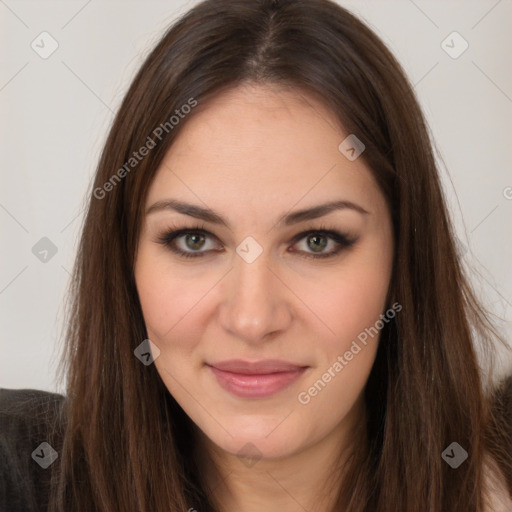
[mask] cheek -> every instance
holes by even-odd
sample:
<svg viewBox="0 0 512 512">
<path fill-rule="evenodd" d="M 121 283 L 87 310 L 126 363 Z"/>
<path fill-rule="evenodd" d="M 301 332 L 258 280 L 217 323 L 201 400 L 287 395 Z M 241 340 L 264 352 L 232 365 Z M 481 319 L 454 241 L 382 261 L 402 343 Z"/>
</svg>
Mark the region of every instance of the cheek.
<svg viewBox="0 0 512 512">
<path fill-rule="evenodd" d="M 368 273 L 360 276 L 355 272 L 345 278 L 333 283 L 331 292 L 322 295 L 319 299 L 319 307 L 325 316 L 326 322 L 335 333 L 336 338 L 346 339 L 356 336 L 367 327 L 374 324 L 384 310 L 388 287 L 388 281 L 382 279 L 382 274 L 372 275 Z"/>
<path fill-rule="evenodd" d="M 330 389 L 319 402 L 325 403 L 326 397 L 342 396 L 350 402 L 358 395 L 364 385 L 372 366 L 378 345 L 380 330 L 375 330 L 375 326 L 384 311 L 387 286 L 379 286 L 372 280 L 364 280 L 355 278 L 340 280 L 338 288 L 336 282 L 332 283 L 333 290 L 329 293 L 320 295 L 316 306 L 329 330 L 324 329 L 325 334 L 317 337 L 316 346 L 318 364 L 310 380 L 311 384 L 320 380 L 317 387 L 321 392 L 325 383 Z"/>
<path fill-rule="evenodd" d="M 166 339 L 175 338 L 177 332 L 181 332 L 179 338 L 182 339 L 181 333 L 187 332 L 191 335 L 197 323 L 193 313 L 197 313 L 199 304 L 214 284 L 214 280 L 211 275 L 202 279 L 195 278 L 186 273 L 187 277 L 182 277 L 186 272 L 181 273 L 175 268 L 171 269 L 162 257 L 142 253 L 137 263 L 135 275 L 138 293 L 147 330 L 149 335 L 155 338 L 155 342 L 165 343 Z"/>
<path fill-rule="evenodd" d="M 299 284 L 304 301 L 311 311 L 315 312 L 320 320 L 321 336 L 325 343 L 324 348 L 331 356 L 334 350 L 345 350 L 346 346 L 362 332 L 376 323 L 385 309 L 390 277 L 391 260 L 366 261 L 356 255 L 344 264 L 333 270 L 320 279 L 314 279 L 306 275 Z"/>
<path fill-rule="evenodd" d="M 338 424 L 351 409 L 363 391 L 375 359 L 380 332 L 376 325 L 382 327 L 381 316 L 385 311 L 389 279 L 387 270 L 366 267 L 361 273 L 355 267 L 351 267 L 350 275 L 333 275 L 327 293 L 321 293 L 315 286 L 315 291 L 310 289 L 312 301 L 316 297 L 315 309 L 320 312 L 322 320 L 334 333 L 324 330 L 327 334 L 318 337 L 316 345 L 318 357 L 318 364 L 297 395 L 301 417 L 304 422 L 311 418 L 321 417 L 325 419 L 324 429 L 328 430 Z M 333 409 L 334 402 L 338 406 Z"/>
</svg>

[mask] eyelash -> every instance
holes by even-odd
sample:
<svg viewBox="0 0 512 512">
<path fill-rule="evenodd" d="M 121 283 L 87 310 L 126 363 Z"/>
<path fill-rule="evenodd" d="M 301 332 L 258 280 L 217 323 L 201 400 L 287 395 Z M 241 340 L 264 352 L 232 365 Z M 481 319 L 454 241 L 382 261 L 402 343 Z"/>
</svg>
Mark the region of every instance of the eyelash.
<svg viewBox="0 0 512 512">
<path fill-rule="evenodd" d="M 343 250 L 353 246 L 357 241 L 357 237 L 351 238 L 347 235 L 341 233 L 334 228 L 330 228 L 326 226 L 321 226 L 315 229 L 309 229 L 298 234 L 292 239 L 294 245 L 301 240 L 311 235 L 323 235 L 337 243 L 338 247 L 332 251 L 327 253 L 305 253 L 302 251 L 298 251 L 299 255 L 307 259 L 323 259 L 333 257 L 337 255 Z M 174 240 L 186 234 L 201 234 L 215 238 L 217 237 L 204 229 L 204 225 L 197 225 L 192 227 L 178 229 L 177 226 L 171 226 L 161 235 L 157 238 L 156 242 L 165 246 L 174 253 L 185 258 L 193 258 L 202 257 L 210 251 L 198 251 L 194 252 L 184 251 L 173 246 Z"/>
</svg>

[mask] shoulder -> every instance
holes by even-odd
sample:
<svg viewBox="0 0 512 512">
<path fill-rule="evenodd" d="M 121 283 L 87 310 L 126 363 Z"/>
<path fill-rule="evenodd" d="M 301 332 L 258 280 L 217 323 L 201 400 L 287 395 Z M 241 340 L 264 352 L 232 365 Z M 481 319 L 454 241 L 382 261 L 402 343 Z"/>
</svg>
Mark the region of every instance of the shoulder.
<svg viewBox="0 0 512 512">
<path fill-rule="evenodd" d="M 1 427 L 0 438 L 3 442 L 15 442 L 21 439 L 45 434 L 50 429 L 55 426 L 55 422 L 58 418 L 61 407 L 64 401 L 64 396 L 56 393 L 30 389 L 12 389 L 0 388 L 0 423 Z"/>
<path fill-rule="evenodd" d="M 484 466 L 484 485 L 486 501 L 486 505 L 485 512 L 512 512 L 512 496 L 511 496 L 506 482 L 504 476 L 495 463 L 489 460 Z"/>
<path fill-rule="evenodd" d="M 31 410 L 34 406 L 38 406 L 42 404 L 53 404 L 61 402 L 64 400 L 64 396 L 60 394 L 40 390 L 30 389 L 14 389 L 0 388 L 0 414 L 3 414 L 7 412 L 17 412 L 23 410 L 27 411 Z"/>
<path fill-rule="evenodd" d="M 50 484 L 52 471 L 51 467 L 58 457 L 59 444 L 58 440 L 61 426 L 61 408 L 65 398 L 60 394 L 30 389 L 10 389 L 0 388 L 0 510 L 8 510 L 14 512 L 22 511 L 26 512 L 44 509 Z"/>
<path fill-rule="evenodd" d="M 490 394 L 491 419 L 486 439 L 487 449 L 487 454 L 484 466 L 484 480 L 486 492 L 489 502 L 485 512 L 512 512 L 512 506 L 512 386 L 512 375 L 510 375 L 497 384 Z"/>
</svg>

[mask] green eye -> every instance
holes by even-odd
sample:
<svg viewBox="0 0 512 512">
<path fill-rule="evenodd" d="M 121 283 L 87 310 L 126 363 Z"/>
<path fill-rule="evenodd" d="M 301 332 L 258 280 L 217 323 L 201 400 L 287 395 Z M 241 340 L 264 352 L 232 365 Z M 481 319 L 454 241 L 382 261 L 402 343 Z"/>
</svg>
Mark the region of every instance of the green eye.
<svg viewBox="0 0 512 512">
<path fill-rule="evenodd" d="M 291 252 L 306 258 L 314 258 L 318 259 L 332 257 L 336 255 L 344 249 L 356 244 L 357 238 L 351 238 L 335 230 L 318 229 L 303 232 L 294 237 L 291 244 L 294 248 Z M 199 227 L 197 228 L 181 229 L 169 232 L 158 238 L 157 242 L 166 246 L 173 252 L 182 257 L 188 258 L 201 257 L 213 251 L 220 252 L 213 240 L 217 239 L 214 235 Z M 296 248 L 302 244 L 303 248 Z M 329 250 L 325 249 L 331 246 Z"/>
<path fill-rule="evenodd" d="M 322 235 L 309 235 L 307 238 L 307 242 L 308 248 L 312 249 L 315 252 L 319 252 L 323 251 L 328 244 L 328 239 L 326 236 Z"/>
<path fill-rule="evenodd" d="M 202 233 L 187 233 L 185 236 L 185 244 L 187 248 L 194 250 L 198 250 L 202 248 L 205 242 L 205 235 Z"/>
</svg>

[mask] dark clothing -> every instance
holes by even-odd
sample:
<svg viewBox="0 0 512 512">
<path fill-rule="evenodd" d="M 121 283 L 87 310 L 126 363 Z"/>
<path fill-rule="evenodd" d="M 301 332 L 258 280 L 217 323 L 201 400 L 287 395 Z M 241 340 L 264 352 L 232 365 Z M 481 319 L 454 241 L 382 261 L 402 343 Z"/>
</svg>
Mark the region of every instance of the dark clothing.
<svg viewBox="0 0 512 512">
<path fill-rule="evenodd" d="M 65 397 L 58 394 L 28 389 L 19 390 L 7 389 L 0 389 L 0 512 L 34 512 L 47 511 L 50 486 L 52 472 L 59 463 L 58 455 L 61 447 L 54 436 L 54 427 L 59 420 L 58 413 Z"/>
</svg>

